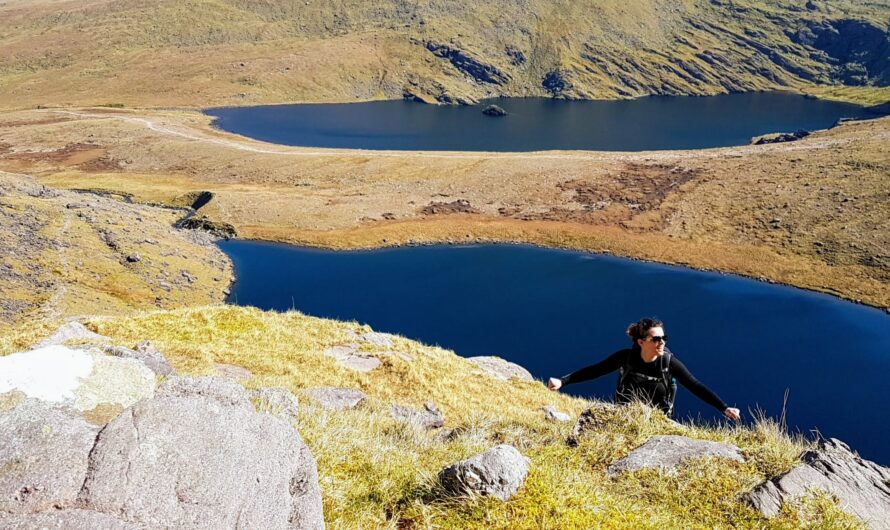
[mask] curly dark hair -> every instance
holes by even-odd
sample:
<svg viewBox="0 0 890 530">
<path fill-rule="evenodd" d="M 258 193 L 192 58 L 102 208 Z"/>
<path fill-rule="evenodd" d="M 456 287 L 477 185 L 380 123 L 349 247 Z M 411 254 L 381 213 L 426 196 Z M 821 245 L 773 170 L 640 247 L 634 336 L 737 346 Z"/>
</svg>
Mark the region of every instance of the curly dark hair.
<svg viewBox="0 0 890 530">
<path fill-rule="evenodd" d="M 630 325 L 627 329 L 627 334 L 630 338 L 634 346 L 637 346 L 637 340 L 641 339 L 645 339 L 648 335 L 649 330 L 655 327 L 664 327 L 663 322 L 654 317 L 652 318 L 644 318 Z"/>
</svg>

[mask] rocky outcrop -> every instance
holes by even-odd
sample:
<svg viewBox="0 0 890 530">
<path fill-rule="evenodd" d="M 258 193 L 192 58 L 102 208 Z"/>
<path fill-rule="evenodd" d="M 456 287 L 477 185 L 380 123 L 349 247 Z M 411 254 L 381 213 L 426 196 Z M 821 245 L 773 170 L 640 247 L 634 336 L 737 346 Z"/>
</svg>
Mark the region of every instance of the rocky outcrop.
<svg viewBox="0 0 890 530">
<path fill-rule="evenodd" d="M 99 427 L 89 424 L 77 411 L 57 407 L 35 399 L 27 399 L 11 410 L 0 412 L 0 497 L 0 513 L 27 514 L 51 509 L 57 507 L 64 508 L 74 506 L 87 473 L 89 453 L 95 442 Z"/>
<path fill-rule="evenodd" d="M 497 105 L 492 105 L 487 106 L 482 112 L 484 115 L 494 117 L 500 117 L 507 116 L 507 111 L 501 107 Z"/>
<path fill-rule="evenodd" d="M 510 80 L 510 76 L 493 65 L 486 64 L 479 60 L 472 57 L 468 53 L 450 45 L 431 42 L 426 42 L 425 47 L 436 56 L 442 58 L 449 60 L 454 67 L 477 82 L 498 85 L 502 85 L 506 83 Z"/>
<path fill-rule="evenodd" d="M 803 130 L 799 130 L 791 133 L 776 133 L 764 135 L 753 138 L 751 143 L 754 145 L 760 145 L 776 143 L 782 143 L 796 141 L 808 137 L 810 132 Z"/>
<path fill-rule="evenodd" d="M 143 363 L 156 374 L 160 376 L 164 376 L 175 375 L 175 371 L 161 352 L 149 341 L 142 341 L 135 346 L 135 349 L 131 349 L 120 346 L 107 346 L 102 349 L 106 354 L 118 357 L 136 359 Z"/>
<path fill-rule="evenodd" d="M 861 85 L 874 84 L 880 86 L 890 86 L 890 33 L 866 20 L 853 19 L 821 20 L 817 19 L 804 22 L 794 31 L 790 31 L 788 35 L 792 41 L 816 50 L 816 57 L 822 55 L 821 59 L 827 63 L 833 65 L 833 76 L 836 80 L 848 85 Z"/>
<path fill-rule="evenodd" d="M 566 80 L 565 73 L 562 71 L 557 69 L 549 72 L 545 75 L 542 81 L 542 87 L 549 92 L 552 97 L 560 96 L 564 92 L 571 87 L 570 83 Z"/>
<path fill-rule="evenodd" d="M 361 405 L 366 399 L 366 395 L 362 392 L 358 390 L 345 388 L 325 387 L 310 389 L 306 395 L 324 409 L 336 411 L 341 410 L 354 409 Z"/>
<path fill-rule="evenodd" d="M 64 404 L 80 411 L 90 411 L 101 405 L 118 405 L 121 409 L 153 394 L 155 385 L 155 374 L 141 362 L 134 359 L 123 359 L 105 355 L 96 349 L 85 350 L 56 345 L 0 357 L 0 393 L 17 390 L 28 396 L 48 402 Z"/>
<path fill-rule="evenodd" d="M 794 500 L 813 490 L 823 490 L 837 497 L 840 507 L 844 510 L 859 517 L 873 530 L 890 530 L 890 469 L 863 459 L 837 438 L 820 442 L 817 449 L 803 453 L 801 464 L 782 476 L 762 483 L 744 496 L 744 500 L 767 517 L 777 515 L 784 503 Z"/>
<path fill-rule="evenodd" d="M 315 462 L 299 435 L 288 422 L 274 416 L 257 413 L 249 403 L 247 393 L 234 382 L 218 378 L 181 378 L 173 377 L 160 388 L 155 398 L 143 401 L 128 409 L 103 429 L 90 456 L 89 470 L 80 495 L 82 506 L 99 512 L 117 514 L 129 521 L 162 528 L 324 528 Z"/>
<path fill-rule="evenodd" d="M 458 199 L 451 202 L 432 201 L 425 207 L 420 210 L 420 213 L 424 215 L 436 215 L 462 213 L 479 213 L 479 210 L 471 205 L 469 201 L 465 199 Z"/>
<path fill-rule="evenodd" d="M 237 236 L 236 230 L 231 224 L 212 220 L 203 215 L 199 217 L 188 217 L 183 219 L 176 224 L 176 228 L 191 230 L 200 230 L 208 232 L 219 238 L 226 239 L 230 239 Z"/>
<path fill-rule="evenodd" d="M 392 415 L 396 420 L 416 425 L 426 429 L 434 429 L 444 427 L 444 416 L 432 402 L 426 402 L 423 411 L 400 405 L 392 405 L 391 411 Z"/>
<path fill-rule="evenodd" d="M 505 501 L 512 497 L 523 485 L 529 469 L 529 460 L 511 445 L 499 445 L 481 454 L 459 462 L 440 471 L 438 479 L 445 490 L 455 495 L 477 495 L 490 496 Z"/>
<path fill-rule="evenodd" d="M 634 471 L 647 468 L 657 468 L 663 471 L 673 471 L 685 461 L 693 458 L 716 457 L 739 462 L 745 462 L 740 449 L 733 445 L 673 435 L 655 436 L 623 458 L 610 465 L 607 469 L 607 473 L 612 476 L 629 471 Z"/>
<path fill-rule="evenodd" d="M 478 356 L 466 358 L 467 360 L 479 366 L 486 375 L 504 381 L 514 378 L 524 381 L 534 381 L 533 376 L 526 369 L 519 365 L 494 356 Z"/>
<path fill-rule="evenodd" d="M 86 328 L 84 325 L 77 321 L 73 321 L 60 326 L 55 333 L 39 342 L 34 348 L 36 349 L 48 346 L 64 344 L 67 340 L 88 341 L 98 343 L 104 343 L 110 341 L 109 338 L 95 333 Z"/>
</svg>

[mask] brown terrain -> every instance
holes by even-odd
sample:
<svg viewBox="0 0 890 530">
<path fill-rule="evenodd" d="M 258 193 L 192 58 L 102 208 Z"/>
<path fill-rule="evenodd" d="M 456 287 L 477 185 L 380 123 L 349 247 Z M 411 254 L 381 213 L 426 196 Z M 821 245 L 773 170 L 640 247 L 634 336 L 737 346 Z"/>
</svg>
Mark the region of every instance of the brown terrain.
<svg viewBox="0 0 890 530">
<path fill-rule="evenodd" d="M 50 188 L 93 190 L 140 203 L 181 207 L 190 205 L 204 192 L 209 201 L 197 210 L 194 224 L 243 237 L 339 248 L 369 247 L 438 242 L 509 241 L 588 250 L 739 274 L 831 293 L 883 308 L 890 307 L 890 118 L 847 123 L 796 142 L 703 150 L 626 153 L 580 152 L 500 153 L 394 152 L 299 148 L 265 144 L 214 130 L 208 117 L 193 111 L 83 108 L 30 110 L 6 113 L 0 119 L 0 170 L 27 174 Z"/>
</svg>

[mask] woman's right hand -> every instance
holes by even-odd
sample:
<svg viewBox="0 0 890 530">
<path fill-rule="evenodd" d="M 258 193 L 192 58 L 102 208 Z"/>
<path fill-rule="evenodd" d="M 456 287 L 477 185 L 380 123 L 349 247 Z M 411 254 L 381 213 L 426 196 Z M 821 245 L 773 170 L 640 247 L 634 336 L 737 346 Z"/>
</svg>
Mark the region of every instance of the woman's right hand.
<svg viewBox="0 0 890 530">
<path fill-rule="evenodd" d="M 548 389 L 556 391 L 557 390 L 561 388 L 562 384 L 562 383 L 561 379 L 550 377 L 548 383 Z"/>
</svg>

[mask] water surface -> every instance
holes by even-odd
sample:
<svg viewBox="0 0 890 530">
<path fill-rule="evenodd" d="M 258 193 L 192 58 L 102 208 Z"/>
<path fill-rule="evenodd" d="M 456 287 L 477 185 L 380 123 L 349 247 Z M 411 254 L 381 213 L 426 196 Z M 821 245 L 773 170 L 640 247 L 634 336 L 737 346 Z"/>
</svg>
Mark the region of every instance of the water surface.
<svg viewBox="0 0 890 530">
<path fill-rule="evenodd" d="M 890 407 L 890 385 L 885 384 L 890 368 L 890 317 L 885 312 L 817 293 L 737 277 L 594 254 L 512 245 L 406 247 L 371 251 L 336 252 L 249 241 L 221 241 L 220 246 L 233 260 L 237 278 L 229 302 L 280 310 L 294 308 L 308 314 L 370 324 L 376 330 L 390 332 L 449 348 L 464 356 L 497 355 L 527 367 L 537 378 L 560 376 L 598 360 L 630 344 L 624 333 L 628 324 L 646 315 L 664 319 L 670 347 L 695 375 L 729 403 L 746 411 L 757 406 L 773 417 L 781 415 L 784 395 L 788 390 L 787 418 L 791 428 L 806 433 L 813 429 L 848 442 L 865 457 L 890 464 Z M 677 400 L 677 416 L 718 420 L 720 414 L 681 388 Z M 569 393 L 611 399 L 617 375 L 611 374 L 596 381 L 567 387 Z"/>
<path fill-rule="evenodd" d="M 752 137 L 767 133 L 830 128 L 840 117 L 865 117 L 876 115 L 863 107 L 784 93 L 731 94 L 706 97 L 675 97 L 657 96 L 628 100 L 565 101 L 546 98 L 503 98 L 488 100 L 477 106 L 437 106 L 399 100 L 344 104 L 308 104 L 207 109 L 207 114 L 216 117 L 215 125 L 224 130 L 268 142 L 300 146 L 386 150 L 524 151 L 549 150 L 590 150 L 623 151 L 705 148 L 747 144 Z M 481 111 L 488 103 L 495 103 L 509 112 L 508 116 L 495 118 L 483 115 Z"/>
</svg>

